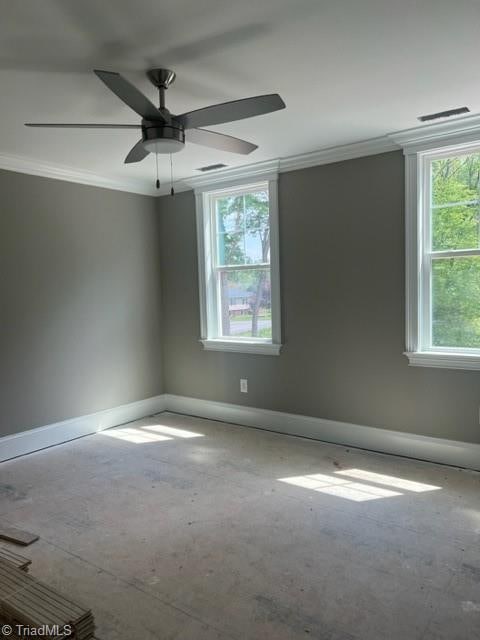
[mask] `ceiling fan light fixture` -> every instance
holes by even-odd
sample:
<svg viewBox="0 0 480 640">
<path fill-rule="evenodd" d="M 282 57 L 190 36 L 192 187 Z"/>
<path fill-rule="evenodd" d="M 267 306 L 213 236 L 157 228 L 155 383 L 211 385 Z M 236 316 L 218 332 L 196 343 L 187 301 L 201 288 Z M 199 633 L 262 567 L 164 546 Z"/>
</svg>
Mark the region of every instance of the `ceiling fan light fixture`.
<svg viewBox="0 0 480 640">
<path fill-rule="evenodd" d="M 148 139 L 143 142 L 143 146 L 148 153 L 161 154 L 172 154 L 181 151 L 184 147 L 184 143 L 174 139 L 162 138 L 160 139 Z"/>
<path fill-rule="evenodd" d="M 147 152 L 155 154 L 170 154 L 178 152 L 184 148 L 185 138 L 185 133 L 182 126 L 168 125 L 161 124 L 144 120 L 142 123 L 143 135 L 143 147 Z"/>
</svg>

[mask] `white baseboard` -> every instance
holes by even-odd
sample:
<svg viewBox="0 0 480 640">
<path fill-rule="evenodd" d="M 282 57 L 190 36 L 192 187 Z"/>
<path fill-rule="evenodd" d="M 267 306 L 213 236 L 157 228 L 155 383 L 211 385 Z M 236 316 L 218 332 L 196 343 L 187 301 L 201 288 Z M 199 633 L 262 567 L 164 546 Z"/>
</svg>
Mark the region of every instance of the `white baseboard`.
<svg viewBox="0 0 480 640">
<path fill-rule="evenodd" d="M 480 471 L 480 444 L 469 443 L 406 433 L 301 415 L 168 394 L 164 394 L 113 408 L 0 438 L 0 462 L 116 426 L 157 413 L 168 411 L 278 432 L 346 446 L 356 447 L 378 452 L 403 456 Z"/>
<path fill-rule="evenodd" d="M 68 441 L 166 410 L 165 409 L 164 396 L 160 395 L 90 414 L 74 418 L 0 438 L 0 462 L 9 459 Z"/>
<path fill-rule="evenodd" d="M 165 410 L 183 414 L 218 420 L 302 437 L 384 453 L 392 454 L 480 471 L 480 444 L 469 443 L 419 435 L 330 420 L 251 407 L 165 394 L 164 401 Z"/>
</svg>

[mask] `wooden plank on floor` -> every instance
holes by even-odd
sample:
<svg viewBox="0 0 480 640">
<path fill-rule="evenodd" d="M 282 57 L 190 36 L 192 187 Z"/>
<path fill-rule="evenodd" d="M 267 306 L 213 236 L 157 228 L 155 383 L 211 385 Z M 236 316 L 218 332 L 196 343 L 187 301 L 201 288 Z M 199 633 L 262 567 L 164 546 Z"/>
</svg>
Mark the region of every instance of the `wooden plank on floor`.
<svg viewBox="0 0 480 640">
<path fill-rule="evenodd" d="M 19 554 L 4 546 L 0 546 L 0 558 L 10 562 L 16 567 L 25 571 L 28 571 L 28 567 L 31 563 L 31 560 Z"/>
<path fill-rule="evenodd" d="M 7 526 L 0 523 L 0 538 L 7 541 L 24 546 L 30 545 L 34 542 L 39 539 L 38 535 L 19 529 L 15 527 Z"/>
<path fill-rule="evenodd" d="M 94 621 L 92 612 L 71 601 L 44 583 L 14 566 L 11 562 L 0 558 L 0 621 L 12 625 L 19 622 L 25 626 L 36 629 L 44 629 L 48 626 L 62 628 L 66 625 L 71 625 L 73 632 L 73 637 L 77 640 L 91 640 L 94 635 Z M 57 636 L 48 635 L 45 637 L 57 638 Z M 43 635 L 39 633 L 34 635 Z"/>
</svg>

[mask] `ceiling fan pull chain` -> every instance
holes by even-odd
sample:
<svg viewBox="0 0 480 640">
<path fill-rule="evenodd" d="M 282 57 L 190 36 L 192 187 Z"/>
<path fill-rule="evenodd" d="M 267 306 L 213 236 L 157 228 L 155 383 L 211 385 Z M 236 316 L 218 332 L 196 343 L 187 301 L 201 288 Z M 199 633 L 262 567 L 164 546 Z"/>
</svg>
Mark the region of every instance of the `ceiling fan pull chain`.
<svg viewBox="0 0 480 640">
<path fill-rule="evenodd" d="M 157 150 L 158 145 L 156 143 L 156 151 L 155 155 L 156 165 L 156 188 L 159 189 L 160 189 L 160 183 L 158 171 L 158 148 Z"/>
<path fill-rule="evenodd" d="M 173 165 L 172 154 L 170 154 L 170 160 L 171 178 L 171 186 L 170 195 L 174 197 L 175 193 L 173 185 Z"/>
</svg>

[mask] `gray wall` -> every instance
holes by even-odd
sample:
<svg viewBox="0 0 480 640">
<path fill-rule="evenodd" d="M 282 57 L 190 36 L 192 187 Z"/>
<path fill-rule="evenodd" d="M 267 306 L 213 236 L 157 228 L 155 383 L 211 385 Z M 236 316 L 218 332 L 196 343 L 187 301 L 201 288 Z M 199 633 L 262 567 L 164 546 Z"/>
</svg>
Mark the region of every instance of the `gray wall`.
<svg viewBox="0 0 480 640">
<path fill-rule="evenodd" d="M 282 295 L 284 348 L 280 357 L 203 351 L 199 340 L 199 314 L 194 199 L 192 191 L 159 199 L 162 218 L 163 325 L 165 392 L 242 404 L 439 437 L 479 443 L 480 373 L 409 367 L 404 351 L 404 171 L 401 151 L 281 174 L 279 188 Z M 239 393 L 239 378 L 249 379 L 249 394 Z"/>
<path fill-rule="evenodd" d="M 160 275 L 159 218 L 154 198 L 101 189 L 0 170 L 0 436 L 161 394 Z"/>
</svg>

